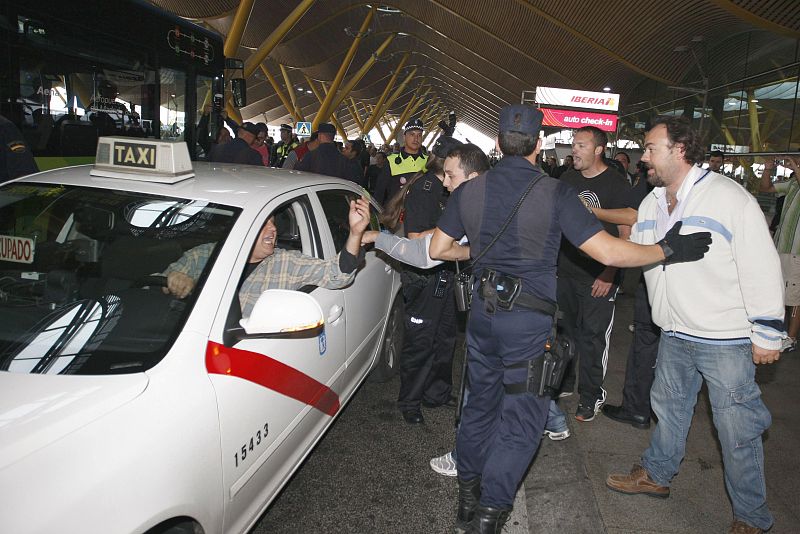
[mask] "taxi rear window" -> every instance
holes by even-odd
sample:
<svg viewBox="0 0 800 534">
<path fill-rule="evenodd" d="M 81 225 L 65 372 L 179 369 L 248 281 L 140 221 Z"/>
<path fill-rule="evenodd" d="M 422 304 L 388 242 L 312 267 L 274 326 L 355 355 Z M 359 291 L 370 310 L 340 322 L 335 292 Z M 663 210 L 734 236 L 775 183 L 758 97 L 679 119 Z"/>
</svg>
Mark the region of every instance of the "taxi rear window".
<svg viewBox="0 0 800 534">
<path fill-rule="evenodd" d="M 220 249 L 240 212 L 238 208 L 203 201 L 125 191 L 47 184 L 15 183 L 0 187 L 0 370 L 24 373 L 81 374 L 118 374 L 144 371 L 159 362 L 170 348 L 187 318 Z M 171 296 L 161 289 L 166 280 L 162 275 L 173 262 L 185 261 L 191 251 L 196 289 L 183 300 Z"/>
</svg>

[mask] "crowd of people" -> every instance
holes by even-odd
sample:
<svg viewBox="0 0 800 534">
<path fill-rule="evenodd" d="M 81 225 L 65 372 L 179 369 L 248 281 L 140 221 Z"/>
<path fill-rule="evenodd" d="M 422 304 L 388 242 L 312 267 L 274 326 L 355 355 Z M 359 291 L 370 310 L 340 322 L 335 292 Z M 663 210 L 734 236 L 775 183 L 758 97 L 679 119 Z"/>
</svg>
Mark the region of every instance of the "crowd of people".
<svg viewBox="0 0 800 534">
<path fill-rule="evenodd" d="M 198 136 L 204 159 L 212 162 L 245 164 L 311 172 L 350 180 L 371 192 L 375 191 L 384 168 L 388 168 L 386 149 L 380 151 L 371 143 L 368 147 L 362 139 L 348 139 L 343 142 L 335 141 L 336 129 L 332 123 L 323 123 L 306 139 L 300 140 L 290 124 L 280 124 L 280 140 L 275 142 L 269 133 L 266 123 L 236 122 L 222 112 L 215 115 L 217 122 L 212 129 L 211 107 L 203 110 L 198 126 Z"/>
<path fill-rule="evenodd" d="M 646 135 L 641 160 L 632 168 L 630 154 L 619 150 L 609 159 L 607 134 L 592 126 L 575 130 L 570 154 L 560 163 L 553 157 L 541 158 L 542 112 L 529 106 L 513 105 L 500 110 L 498 144 L 502 157 L 495 165 L 479 147 L 442 134 L 429 151 L 422 144 L 426 125 L 414 118 L 404 125 L 401 146 L 382 151 L 358 138 L 335 143 L 336 127 L 324 122 L 302 143 L 287 124 L 280 125 L 280 141 L 273 143 L 265 123 L 212 124 L 206 112 L 198 127 L 208 161 L 276 167 L 345 178 L 367 189 L 384 208 L 381 219 L 385 232 L 365 231 L 369 208 L 365 198 L 351 205 L 351 234 L 346 251 L 331 264 L 344 281 L 357 275 L 358 245 L 370 243 L 406 264 L 401 277 L 406 322 L 397 407 L 403 421 L 410 425 L 425 424 L 424 409 L 457 408 L 460 418 L 453 450 L 430 461 L 435 471 L 458 479 L 456 532 L 500 532 L 511 511 L 515 493 L 544 435 L 557 442 L 571 436 L 557 399 L 578 393 L 575 421 L 588 424 L 598 414 L 642 430 L 657 422 L 648 447 L 630 473 L 610 474 L 605 483 L 611 491 L 665 498 L 678 471 L 700 386 L 707 385 L 724 462 L 726 488 L 731 499 L 734 519 L 730 533 L 766 532 L 774 521 L 767 507 L 761 435 L 772 422 L 754 378 L 755 366 L 777 362 L 782 351 L 795 350 L 800 324 L 800 240 L 797 233 L 800 220 L 800 157 L 767 160 L 759 190 L 785 195 L 772 235 L 759 204 L 742 186 L 721 174 L 725 155 L 714 151 L 704 166 L 706 150 L 688 120 L 677 117 L 656 120 Z M 604 384 L 622 268 L 643 267 L 636 291 L 631 343 L 621 405 L 608 405 Z M 466 365 L 460 394 L 453 389 L 453 361 L 458 320 L 466 321 Z M 176 265 L 168 291 L 184 295 L 191 291 L 191 274 Z M 262 233 L 269 250 L 252 261 L 260 265 L 273 256 L 275 227 L 270 218 Z M 458 283 L 466 287 L 472 309 L 456 311 Z M 772 182 L 778 164 L 794 172 L 787 182 Z M 9 144 L 8 162 L 25 154 L 25 145 Z"/>
</svg>

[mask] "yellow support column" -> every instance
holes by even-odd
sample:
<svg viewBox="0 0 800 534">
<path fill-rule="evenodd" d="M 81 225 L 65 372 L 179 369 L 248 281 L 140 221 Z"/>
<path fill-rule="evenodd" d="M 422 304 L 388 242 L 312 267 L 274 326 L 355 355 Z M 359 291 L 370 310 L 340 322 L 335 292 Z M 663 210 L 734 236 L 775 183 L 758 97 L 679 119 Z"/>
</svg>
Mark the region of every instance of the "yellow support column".
<svg viewBox="0 0 800 534">
<path fill-rule="evenodd" d="M 359 131 L 363 131 L 363 122 L 361 121 L 357 111 L 348 104 L 346 104 L 348 111 L 359 129 Z"/>
<path fill-rule="evenodd" d="M 377 9 L 377 5 L 373 5 L 363 22 L 348 51 L 344 58 L 330 87 L 330 89 L 319 111 L 315 117 L 312 129 L 316 129 L 321 121 L 322 123 L 335 108 L 333 105 L 333 101 L 345 75 L 351 64 L 360 43 L 367 31 Z"/>
<path fill-rule="evenodd" d="M 316 97 L 322 106 L 324 98 L 312 81 L 307 75 L 304 75 L 306 81 L 309 86 Z M 347 139 L 346 133 L 344 129 L 337 119 L 332 116 L 331 118 L 331 122 L 337 130 L 339 134 L 343 139 Z M 320 84 L 323 86 L 324 90 L 324 84 Z"/>
<path fill-rule="evenodd" d="M 436 126 L 438 122 L 442 120 L 446 117 L 446 113 L 442 113 L 437 117 L 435 122 L 430 124 L 434 125 L 429 128 L 423 139 L 422 144 L 428 146 L 428 138 L 436 132 Z M 431 144 L 435 140 L 435 136 L 431 141 Z"/>
<path fill-rule="evenodd" d="M 751 151 L 758 152 L 763 150 L 760 132 L 760 127 L 758 119 L 758 112 L 757 107 L 753 101 L 755 100 L 755 96 L 754 89 L 747 89 L 748 111 L 751 140 Z"/>
<path fill-rule="evenodd" d="M 297 7 L 287 17 L 265 40 L 251 56 L 246 60 L 243 71 L 245 78 L 248 78 L 264 60 L 273 49 L 312 6 L 316 0 L 301 0 Z"/>
<path fill-rule="evenodd" d="M 375 110 L 380 110 L 384 104 L 398 77 L 401 71 L 405 66 L 411 54 L 407 52 L 403 57 L 400 62 L 395 68 L 391 77 L 375 106 Z M 379 117 L 374 116 L 374 111 L 373 114 L 369 116 L 365 124 L 365 129 L 371 130 L 377 122 Z"/>
<path fill-rule="evenodd" d="M 290 79 L 289 80 L 288 72 L 284 65 L 280 64 L 280 68 L 291 103 L 292 107 L 294 111 L 293 116 L 298 117 L 302 121 L 304 120 L 302 114 L 298 108 L 297 103 L 295 92 Z"/>
<path fill-rule="evenodd" d="M 385 115 L 388 110 L 393 104 L 398 97 L 399 97 L 416 74 L 418 67 L 414 67 L 409 73 L 400 85 L 396 88 L 392 94 L 383 105 L 383 107 L 374 112 L 378 118 Z"/>
<path fill-rule="evenodd" d="M 229 94 L 226 100 L 225 107 L 228 117 L 235 121 L 236 123 L 242 125 L 243 121 L 242 117 L 239 111 L 233 104 L 233 98 Z"/>
<path fill-rule="evenodd" d="M 359 130 L 363 132 L 364 123 L 359 112 L 355 101 L 353 97 L 350 97 L 350 103 L 352 107 L 348 106 L 350 110 L 352 116 L 359 128 Z"/>
<path fill-rule="evenodd" d="M 281 89 L 277 81 L 271 73 L 267 69 L 265 65 L 261 64 L 260 66 L 262 71 L 265 75 L 272 86 L 275 92 L 283 104 L 289 114 L 294 118 L 295 122 L 300 122 L 300 119 L 291 103 Z"/>
<path fill-rule="evenodd" d="M 377 130 L 379 135 L 383 141 L 384 144 L 388 144 L 386 138 L 382 131 L 382 127 L 379 122 L 376 126 L 377 126 Z M 365 108 L 368 112 L 368 116 L 372 116 L 374 113 L 374 106 L 364 104 Z M 365 133 L 368 133 L 372 128 L 369 130 L 365 130 Z"/>
<path fill-rule="evenodd" d="M 415 92 L 402 113 L 392 133 L 392 137 L 396 138 L 399 133 L 399 129 L 405 124 L 411 114 L 420 104 L 425 95 L 430 91 L 430 87 L 428 87 L 423 96 L 418 96 L 424 85 L 420 85 Z"/>
<path fill-rule="evenodd" d="M 378 48 L 362 66 L 344 85 L 333 98 L 329 107 L 330 110 L 335 110 L 345 98 L 349 96 L 352 90 L 367 73 L 391 43 L 395 36 L 394 34 L 390 34 Z"/>
<path fill-rule="evenodd" d="M 328 119 L 336 128 L 340 136 L 345 140 L 348 138 L 347 133 L 343 127 L 343 126 L 338 120 L 335 114 L 331 113 L 328 117 Z M 328 88 L 324 82 L 320 82 L 320 83 L 326 96 L 331 93 Z M 322 107 L 322 101 L 321 104 Z"/>
<path fill-rule="evenodd" d="M 241 0 L 238 6 L 232 23 L 229 29 L 225 40 L 223 52 L 226 58 L 232 58 L 237 56 L 238 51 L 243 33 L 252 10 L 254 0 Z"/>
</svg>

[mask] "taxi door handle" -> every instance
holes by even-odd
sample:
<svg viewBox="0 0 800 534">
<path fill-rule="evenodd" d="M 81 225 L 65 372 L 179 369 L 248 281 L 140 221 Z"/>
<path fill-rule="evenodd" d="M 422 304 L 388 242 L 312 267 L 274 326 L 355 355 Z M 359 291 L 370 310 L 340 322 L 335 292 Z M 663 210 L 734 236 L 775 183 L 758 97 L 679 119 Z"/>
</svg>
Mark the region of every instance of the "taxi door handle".
<svg viewBox="0 0 800 534">
<path fill-rule="evenodd" d="M 327 318 L 327 322 L 331 324 L 335 322 L 342 316 L 344 309 L 340 305 L 335 305 L 329 310 L 329 314 Z"/>
<path fill-rule="evenodd" d="M 384 266 L 386 267 L 384 268 L 386 273 L 391 273 L 393 270 L 393 268 L 389 265 L 388 264 Z"/>
</svg>

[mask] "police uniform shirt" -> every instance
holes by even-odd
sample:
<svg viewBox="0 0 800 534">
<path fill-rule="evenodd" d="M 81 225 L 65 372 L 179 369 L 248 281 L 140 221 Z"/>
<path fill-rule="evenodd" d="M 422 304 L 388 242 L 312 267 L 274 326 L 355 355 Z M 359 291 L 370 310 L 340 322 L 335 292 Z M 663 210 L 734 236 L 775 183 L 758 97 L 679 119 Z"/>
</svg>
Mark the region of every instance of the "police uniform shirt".
<svg viewBox="0 0 800 534">
<path fill-rule="evenodd" d="M 586 211 L 589 207 L 608 209 L 615 209 L 627 207 L 638 208 L 638 204 L 630 205 L 632 201 L 630 194 L 631 188 L 626 179 L 617 171 L 610 167 L 593 178 L 586 178 L 578 171 L 571 169 L 560 176 L 560 180 L 574 187 L 580 200 L 584 205 Z M 583 253 L 570 243 L 564 241 L 559 258 L 558 274 L 573 279 L 592 281 L 603 272 L 606 266 Z M 603 223 L 605 230 L 614 236 L 618 236 L 618 226 L 610 223 Z"/>
<path fill-rule="evenodd" d="M 247 142 L 240 138 L 237 138 L 229 142 L 221 145 L 217 145 L 211 152 L 210 160 L 211 162 L 245 164 L 263 166 L 263 162 L 260 154 L 250 146 Z"/>
<path fill-rule="evenodd" d="M 514 219 L 504 233 L 474 268 L 477 274 L 482 268 L 491 267 L 522 280 L 522 291 L 539 297 L 556 301 L 556 263 L 562 235 L 577 247 L 602 230 L 601 224 L 581 203 L 574 189 L 558 180 L 542 175 L 525 200 Z M 447 235 L 456 239 L 466 234 L 469 240 L 472 258 L 476 258 L 498 232 L 532 179 L 542 174 L 524 158 L 517 156 L 505 156 L 493 169 L 459 186 L 450 197 L 446 208 L 437 225 Z"/>
<path fill-rule="evenodd" d="M 431 173 L 427 173 L 418 179 L 410 188 L 404 202 L 405 214 L 403 223 L 406 233 L 418 233 L 435 228 L 445 206 L 444 186 L 437 176 Z"/>
<path fill-rule="evenodd" d="M 10 121 L 0 115 L 0 183 L 19 177 L 38 172 L 38 168 L 35 162 L 30 148 L 25 142 L 22 134 L 18 128 Z"/>
<path fill-rule="evenodd" d="M 417 154 L 409 154 L 403 150 L 400 153 L 388 155 L 387 161 L 378 177 L 376 181 L 375 192 L 374 197 L 379 203 L 383 204 L 395 196 L 397 193 L 414 174 L 425 169 L 427 157 L 421 153 Z M 393 166 L 395 169 L 399 167 L 403 168 L 408 167 L 408 172 L 404 172 L 393 174 Z"/>
</svg>

